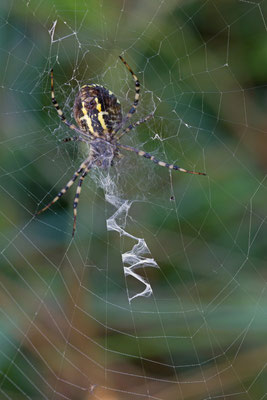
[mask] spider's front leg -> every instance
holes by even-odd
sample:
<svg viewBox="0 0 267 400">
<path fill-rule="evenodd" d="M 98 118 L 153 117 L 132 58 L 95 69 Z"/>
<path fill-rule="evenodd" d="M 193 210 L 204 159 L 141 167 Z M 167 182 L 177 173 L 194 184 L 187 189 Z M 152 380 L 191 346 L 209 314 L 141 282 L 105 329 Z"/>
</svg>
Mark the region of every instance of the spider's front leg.
<svg viewBox="0 0 267 400">
<path fill-rule="evenodd" d="M 84 138 L 76 136 L 73 137 L 69 137 L 62 139 L 62 142 L 66 143 L 69 142 L 78 141 L 87 143 L 89 141 L 84 139 Z"/>
<path fill-rule="evenodd" d="M 77 210 L 78 205 L 79 201 L 80 194 L 81 192 L 82 186 L 84 179 L 88 173 L 91 168 L 92 164 L 91 164 L 87 166 L 83 172 L 79 180 L 78 184 L 74 201 L 73 206 L 74 217 L 73 226 L 72 236 L 74 237 L 74 236 L 76 229 Z"/>
<path fill-rule="evenodd" d="M 172 170 L 177 170 L 181 172 L 189 173 L 191 174 L 202 175 L 206 176 L 207 174 L 203 172 L 197 172 L 185 169 L 173 164 L 171 164 L 161 161 L 157 159 L 152 155 L 144 151 L 140 150 L 137 149 L 127 145 L 117 144 L 117 146 L 125 150 L 133 152 L 140 156 L 148 159 L 152 161 L 158 165 L 161 166 L 165 167 Z"/>
<path fill-rule="evenodd" d="M 84 172 L 86 170 L 89 163 L 89 159 L 86 159 L 80 166 L 79 168 L 74 174 L 72 178 L 66 185 L 57 195 L 52 201 L 39 211 L 35 214 L 38 215 L 45 211 L 51 206 L 59 200 L 67 191 L 74 183 L 80 174 Z"/>
</svg>

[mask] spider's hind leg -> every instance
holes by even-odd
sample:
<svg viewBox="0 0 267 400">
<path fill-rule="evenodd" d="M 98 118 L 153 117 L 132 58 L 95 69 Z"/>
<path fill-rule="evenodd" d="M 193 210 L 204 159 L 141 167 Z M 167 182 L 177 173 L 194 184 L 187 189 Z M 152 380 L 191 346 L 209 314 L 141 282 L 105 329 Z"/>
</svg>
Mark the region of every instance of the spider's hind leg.
<svg viewBox="0 0 267 400">
<path fill-rule="evenodd" d="M 121 128 L 132 116 L 136 111 L 139 102 L 140 92 L 140 84 L 139 80 L 131 68 L 121 55 L 119 57 L 120 59 L 129 71 L 131 74 L 135 82 L 135 94 L 134 101 L 131 107 L 126 116 L 122 121 L 117 127 L 115 131 L 116 132 L 118 132 Z"/>
<path fill-rule="evenodd" d="M 126 128 L 121 131 L 116 137 L 117 141 L 118 140 L 125 134 L 129 132 L 136 127 L 147 121 L 151 118 L 153 117 L 154 113 L 152 113 L 138 121 L 133 124 L 131 124 Z"/>
<path fill-rule="evenodd" d="M 88 137 L 88 135 L 87 135 L 73 124 L 70 123 L 66 118 L 57 101 L 55 97 L 54 86 L 53 73 L 53 69 L 51 69 L 51 98 L 53 105 L 55 108 L 61 120 L 71 129 L 78 133 L 79 136 L 84 137 L 85 140 L 85 142 Z"/>
<path fill-rule="evenodd" d="M 54 84 L 53 73 L 53 69 L 51 69 L 51 99 L 54 106 L 59 116 L 64 123 L 70 128 L 74 130 L 78 129 L 72 124 L 68 122 L 56 99 L 55 100 Z"/>
</svg>

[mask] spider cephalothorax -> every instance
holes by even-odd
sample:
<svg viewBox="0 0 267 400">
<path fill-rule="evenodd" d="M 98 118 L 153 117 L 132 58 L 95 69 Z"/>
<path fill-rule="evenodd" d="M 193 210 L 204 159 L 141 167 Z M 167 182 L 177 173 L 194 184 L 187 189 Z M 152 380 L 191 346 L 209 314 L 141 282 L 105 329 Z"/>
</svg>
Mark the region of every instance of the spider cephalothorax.
<svg viewBox="0 0 267 400">
<path fill-rule="evenodd" d="M 109 168 L 113 163 L 113 161 L 114 157 L 118 155 L 118 150 L 115 143 L 116 142 L 112 143 L 112 140 L 108 141 L 100 138 L 96 138 L 98 139 L 93 139 L 90 143 L 90 152 L 89 156 L 93 163 L 94 163 L 98 166 L 105 169 Z"/>
<path fill-rule="evenodd" d="M 76 229 L 77 208 L 83 180 L 91 168 L 95 165 L 102 168 L 108 168 L 113 165 L 113 159 L 119 156 L 119 150 L 121 149 L 134 152 L 138 155 L 149 159 L 158 165 L 183 172 L 200 175 L 207 175 L 204 173 L 187 170 L 175 165 L 158 160 L 150 154 L 126 145 L 120 144 L 119 139 L 134 128 L 145 122 L 152 117 L 152 114 L 124 128 L 125 125 L 135 112 L 139 101 L 140 84 L 137 77 L 124 59 L 120 56 L 121 60 L 132 75 L 135 82 L 135 96 L 134 101 L 130 109 L 124 118 L 122 116 L 120 102 L 114 94 L 103 86 L 95 84 L 87 85 L 82 86 L 76 96 L 73 110 L 75 119 L 78 126 L 72 124 L 67 121 L 55 98 L 53 80 L 53 70 L 51 70 L 51 94 L 52 102 L 61 120 L 78 135 L 64 139 L 65 142 L 74 141 L 82 141 L 90 144 L 89 154 L 74 174 L 72 178 L 51 202 L 37 213 L 38 215 L 47 209 L 68 191 L 79 176 L 79 179 L 73 206 L 74 211 L 73 236 Z"/>
</svg>

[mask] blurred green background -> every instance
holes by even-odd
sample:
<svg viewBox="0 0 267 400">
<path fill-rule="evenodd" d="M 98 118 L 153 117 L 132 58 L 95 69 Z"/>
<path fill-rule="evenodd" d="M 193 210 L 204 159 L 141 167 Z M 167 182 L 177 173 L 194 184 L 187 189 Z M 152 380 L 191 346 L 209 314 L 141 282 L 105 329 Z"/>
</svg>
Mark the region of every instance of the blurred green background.
<svg viewBox="0 0 267 400">
<path fill-rule="evenodd" d="M 1 142 L 0 209 L 1 245 L 0 291 L 1 301 L 0 328 L 0 399 L 29 399 L 109 399 L 264 399 L 267 391 L 266 355 L 267 306 L 266 287 L 266 185 L 267 150 L 266 119 L 267 93 L 266 74 L 267 52 L 266 29 L 267 1 L 101 0 L 97 1 L 51 0 L 2 0 L 0 7 L 0 86 Z M 136 251 L 137 240 L 107 229 L 107 221 L 117 210 L 105 198 L 103 186 L 107 173 L 95 170 L 85 181 L 79 205 L 76 237 L 72 238 L 74 188 L 47 212 L 35 218 L 36 211 L 48 203 L 67 182 L 85 156 L 86 148 L 73 143 L 62 143 L 62 139 L 73 135 L 60 121 L 51 103 L 49 71 L 54 68 L 56 96 L 69 120 L 73 120 L 72 107 L 76 92 L 83 83 L 99 83 L 115 92 L 127 113 L 134 95 L 134 84 L 130 75 L 118 58 L 121 53 L 141 80 L 141 100 L 134 122 L 152 112 L 153 118 L 123 139 L 123 143 L 148 151 L 160 159 L 197 171 L 206 171 L 207 177 L 171 172 L 129 153 L 113 167 L 110 173 L 115 199 L 129 200 L 129 210 L 116 220 L 128 234 L 145 241 L 148 248 L 139 257 L 154 259 L 159 268 L 148 267 L 135 269 L 151 286 L 153 293 L 150 297 L 137 297 L 131 303 L 128 298 L 144 290 L 144 285 L 123 272 L 122 254 Z"/>
</svg>

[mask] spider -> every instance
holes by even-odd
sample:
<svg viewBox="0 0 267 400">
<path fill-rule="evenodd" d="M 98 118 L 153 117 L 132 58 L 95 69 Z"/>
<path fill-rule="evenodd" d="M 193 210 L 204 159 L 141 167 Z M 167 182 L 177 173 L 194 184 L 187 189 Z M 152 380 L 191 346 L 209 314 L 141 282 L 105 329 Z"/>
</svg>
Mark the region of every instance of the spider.
<svg viewBox="0 0 267 400">
<path fill-rule="evenodd" d="M 74 236 L 76 228 L 77 210 L 81 190 L 84 179 L 94 165 L 106 169 L 113 165 L 113 160 L 120 157 L 120 150 L 124 150 L 133 152 L 152 161 L 160 166 L 166 167 L 172 170 L 177 170 L 182 172 L 200 175 L 207 175 L 204 173 L 187 170 L 176 165 L 171 164 L 158 160 L 152 155 L 144 151 L 119 143 L 119 139 L 124 135 L 141 124 L 149 120 L 153 115 L 153 113 L 126 127 L 124 126 L 136 111 L 138 105 L 140 93 L 140 83 L 137 77 L 131 68 L 123 58 L 119 56 L 120 59 L 132 75 L 135 83 L 135 95 L 133 104 L 125 117 L 122 117 L 121 106 L 119 101 L 113 93 L 101 85 L 95 84 L 86 85 L 82 86 L 76 96 L 73 109 L 75 119 L 78 126 L 72 124 L 67 120 L 55 98 L 53 76 L 53 68 L 51 71 L 51 96 L 52 102 L 61 120 L 71 129 L 76 132 L 77 136 L 70 137 L 63 139 L 64 142 L 79 141 L 90 143 L 90 148 L 88 156 L 81 164 L 73 176 L 62 190 L 57 195 L 53 200 L 37 213 L 38 215 L 46 210 L 61 198 L 79 177 L 78 185 L 77 187 L 73 205 L 74 218 L 72 236 Z"/>
</svg>

